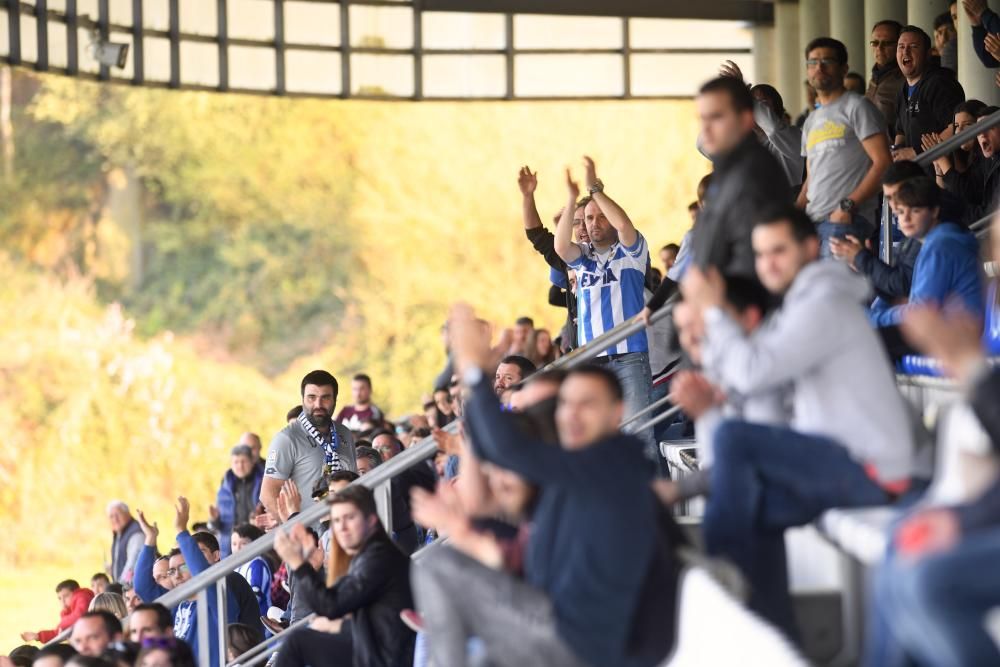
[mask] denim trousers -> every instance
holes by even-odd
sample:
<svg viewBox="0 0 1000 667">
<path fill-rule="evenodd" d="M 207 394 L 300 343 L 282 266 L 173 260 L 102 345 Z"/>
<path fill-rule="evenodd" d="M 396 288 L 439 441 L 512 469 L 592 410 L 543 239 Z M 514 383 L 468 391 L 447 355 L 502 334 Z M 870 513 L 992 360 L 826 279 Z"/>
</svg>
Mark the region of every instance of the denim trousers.
<svg viewBox="0 0 1000 667">
<path fill-rule="evenodd" d="M 742 571 L 750 588 L 750 607 L 795 640 L 797 633 L 789 590 L 784 535 L 785 528 L 806 525 L 829 508 L 879 505 L 889 501 L 887 493 L 869 477 L 861 464 L 851 459 L 844 447 L 829 438 L 797 432 L 788 428 L 726 420 L 719 426 L 713 441 L 715 459 L 709 473 L 712 493 L 708 499 L 703 525 L 706 547 L 710 555 L 728 558 Z"/>
<path fill-rule="evenodd" d="M 903 556 L 891 550 L 876 573 L 872 593 L 872 629 L 867 638 L 864 664 L 871 667 L 919 667 L 1000 665 L 1000 650 L 984 629 L 984 620 L 988 610 L 1000 606 L 1000 577 L 995 576 L 996 566 L 1000 559 L 1000 526 L 966 536 L 951 550 L 915 557 Z"/>
<path fill-rule="evenodd" d="M 871 237 L 873 230 L 872 226 L 863 216 L 853 215 L 851 223 L 835 223 L 828 219 L 820 222 L 817 226 L 821 244 L 821 256 L 825 258 L 832 257 L 830 246 L 830 239 L 834 237 L 841 237 L 845 235 L 851 235 L 858 239 L 863 245 L 866 239 Z"/>
<path fill-rule="evenodd" d="M 652 387 L 652 380 L 648 352 L 636 352 L 623 355 L 604 362 L 601 357 L 595 358 L 594 363 L 603 364 L 614 372 L 622 386 L 625 406 L 624 420 L 649 406 Z M 632 433 L 643 442 L 645 451 L 651 461 L 657 461 L 660 457 L 651 428 Z M 653 415 L 646 415 L 638 419 L 640 423 L 650 420 Z"/>
</svg>

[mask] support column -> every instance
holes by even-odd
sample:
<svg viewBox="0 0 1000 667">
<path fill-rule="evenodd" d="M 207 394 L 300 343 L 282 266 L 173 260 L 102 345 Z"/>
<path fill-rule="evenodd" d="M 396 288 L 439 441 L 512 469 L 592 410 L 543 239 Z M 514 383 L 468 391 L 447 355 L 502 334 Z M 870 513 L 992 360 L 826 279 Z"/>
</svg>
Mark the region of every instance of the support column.
<svg viewBox="0 0 1000 667">
<path fill-rule="evenodd" d="M 793 118 L 802 111 L 806 103 L 803 83 L 805 76 L 804 56 L 799 47 L 799 14 L 798 5 L 794 2 L 777 1 L 774 5 L 775 26 L 774 31 L 774 48 L 776 64 L 776 86 L 785 101 L 786 109 Z"/>
<path fill-rule="evenodd" d="M 920 27 L 931 36 L 933 41 L 934 20 L 939 14 L 949 12 L 949 0 L 907 0 L 907 23 Z M 961 6 L 961 2 L 959 2 L 959 13 L 963 13 Z"/>
<path fill-rule="evenodd" d="M 804 51 L 809 42 L 816 37 L 829 36 L 829 0 L 799 0 L 799 47 L 798 62 L 800 66 L 801 79 L 805 79 Z M 806 102 L 804 87 L 801 81 L 798 87 L 800 98 L 800 109 L 804 107 Z"/>
<path fill-rule="evenodd" d="M 907 24 L 907 0 L 864 0 L 864 9 L 865 36 L 869 35 L 873 25 L 882 20 L 895 20 L 903 24 Z M 870 49 L 866 49 L 865 70 L 870 73 L 874 65 L 874 57 Z"/>
<path fill-rule="evenodd" d="M 959 14 L 958 37 L 958 77 L 965 91 L 966 99 L 978 99 L 989 105 L 1000 105 L 1000 91 L 993 80 L 998 70 L 986 68 L 979 59 L 974 50 L 972 42 L 972 28 L 966 13 L 960 8 Z"/>
<path fill-rule="evenodd" d="M 753 65 L 754 69 L 752 83 L 766 83 L 778 87 L 775 53 L 775 26 L 760 24 L 754 26 L 752 30 Z"/>
<path fill-rule="evenodd" d="M 864 0 L 836 0 L 830 3 L 830 35 L 845 44 L 848 52 L 848 62 L 851 70 L 863 75 L 867 83 L 871 70 L 866 67 L 870 27 L 865 26 L 864 17 Z"/>
</svg>

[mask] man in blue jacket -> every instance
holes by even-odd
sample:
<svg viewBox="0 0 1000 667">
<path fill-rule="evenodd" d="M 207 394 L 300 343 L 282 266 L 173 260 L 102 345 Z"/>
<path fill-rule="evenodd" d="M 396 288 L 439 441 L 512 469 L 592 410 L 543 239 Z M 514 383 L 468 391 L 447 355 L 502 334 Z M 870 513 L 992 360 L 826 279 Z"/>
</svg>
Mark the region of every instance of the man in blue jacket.
<svg viewBox="0 0 1000 667">
<path fill-rule="evenodd" d="M 974 235 L 957 224 L 940 220 L 940 190 L 928 176 L 905 180 L 900 186 L 894 198 L 900 229 L 908 238 L 918 240 L 922 245 L 914 267 L 908 304 L 873 309 L 869 316 L 874 325 L 883 329 L 883 337 L 894 359 L 909 352 L 909 346 L 902 343 L 898 333 L 898 327 L 907 309 L 913 305 L 924 303 L 942 305 L 956 298 L 970 314 L 982 316 L 983 302 L 978 241 Z"/>
<path fill-rule="evenodd" d="M 231 535 L 236 526 L 250 522 L 259 499 L 264 472 L 263 466 L 255 466 L 253 462 L 253 450 L 247 445 L 236 445 L 231 452 L 231 467 L 225 473 L 217 493 L 216 508 L 212 510 L 212 526 L 218 533 L 222 558 L 228 557 L 231 553 Z"/>
</svg>

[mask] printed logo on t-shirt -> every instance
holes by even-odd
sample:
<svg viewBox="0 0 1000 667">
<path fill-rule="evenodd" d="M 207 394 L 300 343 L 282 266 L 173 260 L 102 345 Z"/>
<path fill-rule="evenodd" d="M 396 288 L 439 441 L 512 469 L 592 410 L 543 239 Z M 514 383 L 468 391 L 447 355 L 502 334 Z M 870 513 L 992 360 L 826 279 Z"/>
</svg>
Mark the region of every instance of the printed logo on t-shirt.
<svg viewBox="0 0 1000 667">
<path fill-rule="evenodd" d="M 827 120 L 821 125 L 810 130 L 807 139 L 807 150 L 812 150 L 820 144 L 824 144 L 821 150 L 828 150 L 845 145 L 846 125 Z"/>
</svg>

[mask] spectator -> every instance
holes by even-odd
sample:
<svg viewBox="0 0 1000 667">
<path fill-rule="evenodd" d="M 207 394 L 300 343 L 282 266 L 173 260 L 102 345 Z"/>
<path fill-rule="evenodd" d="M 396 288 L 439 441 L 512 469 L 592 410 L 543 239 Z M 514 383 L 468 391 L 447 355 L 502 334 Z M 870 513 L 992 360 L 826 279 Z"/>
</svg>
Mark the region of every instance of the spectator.
<svg viewBox="0 0 1000 667">
<path fill-rule="evenodd" d="M 262 556 L 258 556 L 252 560 L 238 567 L 235 572 L 240 575 L 248 582 L 257 601 L 260 611 L 260 616 L 266 617 L 271 606 L 271 590 L 272 574 L 271 565 Z M 263 530 L 247 522 L 236 526 L 233 531 L 232 537 L 233 553 L 237 553 L 243 548 L 264 535 Z"/>
<path fill-rule="evenodd" d="M 965 172 L 960 172 L 948 161 L 942 159 L 935 162 L 935 171 L 941 173 L 940 177 L 946 190 L 963 198 L 966 204 L 963 221 L 970 224 L 992 213 L 995 207 L 1000 187 L 1000 129 L 992 128 L 978 135 L 977 139 L 982 159 L 972 160 L 972 166 Z M 977 115 L 980 120 L 1000 111 L 1000 107 L 990 106 L 981 109 Z"/>
<path fill-rule="evenodd" d="M 914 26 L 904 26 L 900 33 L 897 49 L 897 59 L 906 84 L 900 91 L 897 101 L 897 115 L 894 160 L 911 160 L 923 151 L 922 136 L 931 133 L 941 133 L 952 125 L 954 108 L 965 99 L 965 93 L 954 72 L 932 63 L 930 57 L 931 39 L 921 28 Z"/>
<path fill-rule="evenodd" d="M 597 177 L 593 160 L 585 156 L 586 185 L 592 198 L 586 209 L 586 223 L 590 244 L 573 244 L 571 238 L 571 211 L 579 196 L 579 189 L 567 169 L 567 184 L 570 197 L 556 230 L 555 246 L 558 253 L 577 274 L 578 324 L 578 341 L 585 344 L 643 311 L 645 302 L 644 285 L 646 269 L 649 264 L 649 250 L 645 239 L 637 230 L 623 209 L 604 192 L 604 185 Z M 619 377 L 625 392 L 626 418 L 642 410 L 650 403 L 651 379 L 646 332 L 642 330 L 601 353 L 594 362 L 605 365 Z M 660 457 L 650 429 L 646 429 L 641 435 L 647 447 L 647 456 L 654 461 Z"/>
<path fill-rule="evenodd" d="M 264 478 L 261 485 L 260 500 L 272 518 L 277 516 L 277 497 L 283 481 L 292 480 L 303 494 L 303 511 L 314 503 L 309 493 L 322 474 L 344 469 L 356 471 L 353 434 L 346 428 L 332 419 L 339 389 L 336 379 L 327 371 L 315 370 L 305 376 L 300 384 L 303 411 L 295 420 L 274 436 L 269 448 Z"/>
<path fill-rule="evenodd" d="M 114 582 L 131 582 L 137 557 L 143 542 L 142 531 L 131 515 L 128 507 L 123 501 L 112 501 L 107 508 L 107 515 L 113 531 L 113 537 L 111 551 L 111 564 L 109 574 Z"/>
<path fill-rule="evenodd" d="M 226 575 L 227 592 L 226 609 L 228 622 L 239 622 L 257 629 L 262 639 L 264 630 L 260 618 L 257 596 L 244 576 L 237 572 L 232 572 Z M 209 566 L 219 562 L 221 558 L 221 552 L 218 540 L 213 533 L 199 531 L 192 534 L 192 538 Z M 193 563 L 190 570 L 193 577 L 201 573 L 200 563 Z"/>
<path fill-rule="evenodd" d="M 438 425 L 442 419 L 438 412 L 437 405 L 434 400 L 424 402 L 422 407 L 425 419 L 436 428 L 441 428 Z M 449 403 L 450 401 L 450 391 L 449 393 Z"/>
<path fill-rule="evenodd" d="M 120 620 L 111 613 L 106 611 L 89 611 L 81 616 L 74 624 L 70 638 L 70 643 L 80 656 L 100 657 L 112 642 L 121 641 L 123 632 Z"/>
<path fill-rule="evenodd" d="M 128 610 L 123 597 L 116 593 L 105 592 L 95 596 L 88 609 L 90 611 L 106 611 L 112 614 L 120 620 L 124 619 L 128 614 Z"/>
<path fill-rule="evenodd" d="M 956 27 L 949 12 L 944 12 L 936 17 L 934 21 L 934 37 L 935 47 L 940 57 L 940 66 L 955 73 L 958 71 L 958 62 L 957 51 L 958 44 Z"/>
<path fill-rule="evenodd" d="M 634 648 L 633 618 L 656 618 L 661 661 L 672 643 L 671 594 L 656 591 L 663 608 L 637 615 L 643 583 L 663 564 L 658 557 L 656 532 L 648 529 L 656 523 L 656 503 L 648 487 L 653 472 L 638 441 L 617 431 L 625 410 L 621 384 L 607 366 L 584 366 L 570 371 L 560 389 L 556 420 L 561 447 L 528 441 L 509 416 L 504 414 L 483 375 L 489 344 L 476 330 L 469 307 L 457 306 L 452 310 L 453 353 L 471 395 L 467 409 L 467 424 L 473 449 L 479 458 L 512 471 L 540 485 L 541 492 L 525 554 L 525 583 L 450 550 L 441 550 L 425 566 L 453 571 L 467 595 L 444 600 L 432 582 L 447 582 L 447 577 L 422 576 L 418 565 L 414 582 L 426 626 L 435 665 L 465 664 L 466 638 L 474 634 L 484 642 L 489 662 L 502 658 L 502 664 L 599 665 L 624 664 Z M 447 609 L 462 603 L 462 625 L 453 623 Z M 652 656 L 644 653 L 637 663 L 653 664 Z M 613 473 L 609 474 L 609 460 L 615 461 Z"/>
<path fill-rule="evenodd" d="M 170 611 L 160 603 L 151 603 L 138 605 L 132 612 L 128 622 L 129 640 L 140 645 L 148 638 L 168 639 L 173 637 L 173 621 Z"/>
<path fill-rule="evenodd" d="M 363 423 L 371 421 L 381 426 L 384 419 L 383 412 L 371 402 L 372 390 L 372 380 L 367 374 L 356 374 L 352 379 L 351 391 L 354 403 L 341 409 L 337 416 L 336 421 L 342 424 L 355 433 L 361 432 Z"/>
<path fill-rule="evenodd" d="M 702 204 L 697 223 L 691 231 L 691 264 L 699 266 L 714 266 L 726 275 L 755 276 L 750 239 L 751 224 L 761 210 L 789 200 L 789 192 L 782 180 L 773 176 L 782 171 L 779 163 L 754 137 L 754 101 L 746 86 L 731 77 L 720 77 L 703 85 L 696 100 L 701 126 L 701 145 L 715 164 L 715 170 L 708 181 L 704 178 L 705 194 L 698 199 Z M 676 265 L 647 304 L 648 312 L 655 312 L 676 292 L 678 280 L 690 263 L 685 258 L 686 243 L 682 242 Z"/>
<path fill-rule="evenodd" d="M 42 647 L 35 656 L 32 663 L 32 667 L 63 667 L 69 659 L 76 655 L 75 649 L 68 644 L 53 644 L 53 645 Z"/>
<path fill-rule="evenodd" d="M 786 121 L 787 114 L 783 105 L 783 100 L 776 88 L 766 84 L 758 84 L 749 89 L 754 99 L 754 116 L 758 134 L 763 134 L 762 142 L 780 163 L 792 196 L 796 195 L 802 183 L 806 163 L 801 155 L 801 142 L 802 130 Z"/>
<path fill-rule="evenodd" d="M 430 491 L 435 488 L 436 476 L 429 459 L 402 471 L 392 479 L 391 493 L 393 526 L 392 539 L 406 555 L 412 554 L 418 546 L 419 536 L 411 515 L 410 500 L 410 490 L 416 486 Z M 385 431 L 373 435 L 373 448 L 380 456 L 385 463 L 403 451 L 402 443 L 389 432 Z"/>
<path fill-rule="evenodd" d="M 845 90 L 864 96 L 866 93 L 865 81 L 863 76 L 857 72 L 849 71 L 844 78 L 844 86 Z"/>
<path fill-rule="evenodd" d="M 874 63 L 865 96 L 881 113 L 889 135 L 894 137 L 897 119 L 897 105 L 900 92 L 906 83 L 897 61 L 896 51 L 902 24 L 893 20 L 884 20 L 876 23 L 873 27 L 869 44 L 872 50 Z"/>
<path fill-rule="evenodd" d="M 379 521 L 372 491 L 354 484 L 330 498 L 332 530 L 338 544 L 351 558 L 346 574 L 328 587 L 321 576 L 307 561 L 305 528 L 298 524 L 289 532 L 281 531 L 276 535 L 275 548 L 294 573 L 298 585 L 297 595 L 304 595 L 319 615 L 333 620 L 351 614 L 350 632 L 331 634 L 308 629 L 297 630 L 285 639 L 276 662 L 276 667 L 293 667 L 322 664 L 349 664 L 374 667 L 411 664 L 413 658 L 414 636 L 398 617 L 401 611 L 412 607 L 409 579 L 409 559 L 392 544 Z"/>
<path fill-rule="evenodd" d="M 921 246 L 917 240 L 905 239 L 895 254 L 895 262 L 891 265 L 885 263 L 860 239 L 850 234 L 841 238 L 831 238 L 831 251 L 833 255 L 870 280 L 878 299 L 891 303 L 909 296 L 913 271 Z M 904 180 L 924 176 L 924 169 L 913 161 L 899 161 L 891 164 L 883 176 L 883 191 L 886 206 L 893 208 L 895 194 Z"/>
<path fill-rule="evenodd" d="M 495 395 L 500 396 L 513 386 L 521 382 L 526 378 L 537 370 L 534 364 L 524 356 L 510 355 L 503 358 L 496 370 L 493 387 Z"/>
<path fill-rule="evenodd" d="M 224 475 L 217 493 L 216 506 L 210 506 L 211 521 L 209 526 L 219 534 L 220 549 L 224 558 L 231 554 L 230 537 L 234 526 L 249 522 L 252 518 L 259 499 L 264 475 L 264 469 L 253 465 L 253 456 L 251 448 L 246 445 L 237 445 L 231 450 L 230 467 Z"/>
<path fill-rule="evenodd" d="M 366 446 L 359 446 L 357 449 L 358 474 L 363 476 L 382 463 L 381 455 L 377 451 L 370 447 Z"/>
<path fill-rule="evenodd" d="M 135 661 L 135 667 L 193 667 L 197 664 L 195 653 L 189 645 L 183 641 L 169 640 L 150 640 L 144 644 Z"/>
<path fill-rule="evenodd" d="M 93 575 L 91 579 L 90 586 L 95 595 L 99 595 L 105 592 L 110 584 L 111 583 L 107 575 L 107 574 L 99 572 Z"/>
<path fill-rule="evenodd" d="M 722 309 L 726 285 L 717 272 L 689 271 L 683 287 L 685 302 L 703 314 L 706 334 L 702 351 L 706 363 L 718 372 L 721 383 L 747 396 L 789 382 L 794 388 L 791 429 L 731 420 L 717 429 L 713 444 L 715 458 L 710 473 L 711 491 L 703 523 L 707 552 L 731 559 L 751 582 L 750 607 L 793 637 L 796 633 L 785 567 L 783 528 L 807 524 L 830 507 L 886 504 L 906 490 L 911 472 L 912 431 L 888 361 L 860 306 L 868 285 L 838 262 L 820 262 L 818 233 L 810 220 L 798 210 L 776 213 L 754 226 L 753 243 L 760 280 L 782 303 L 767 327 L 750 338 Z M 769 503 L 747 503 L 748 498 L 765 498 Z"/>
<path fill-rule="evenodd" d="M 298 417 L 303 411 L 302 405 L 296 405 L 287 412 L 286 417 L 286 421 L 289 424 L 296 421 Z"/>
<path fill-rule="evenodd" d="M 525 316 L 517 318 L 513 331 L 513 336 L 507 354 L 512 355 L 525 356 L 528 351 L 528 345 L 530 337 L 534 331 L 534 322 L 532 318 Z"/>
<path fill-rule="evenodd" d="M 433 398 L 433 403 L 435 410 L 435 420 L 437 428 L 441 428 L 454 421 L 457 417 L 448 387 L 439 387 L 434 389 Z M 427 404 L 424 409 L 427 410 Z M 429 413 L 427 418 L 430 419 Z"/>
<path fill-rule="evenodd" d="M 39 652 L 39 648 L 37 647 L 25 644 L 15 648 L 6 656 L 10 663 L 14 667 L 31 667 L 32 663 Z"/>
<path fill-rule="evenodd" d="M 986 0 L 963 0 L 963 5 L 972 27 L 972 39 L 974 49 L 984 66 L 988 68 L 995 68 L 1000 67 L 1000 62 L 987 48 L 987 40 L 1000 32 L 1000 17 L 989 8 Z"/>
<path fill-rule="evenodd" d="M 260 437 L 256 433 L 248 432 L 244 432 L 240 438 L 237 444 L 247 446 L 251 449 L 253 465 L 263 470 L 264 463 L 261 457 L 262 445 Z"/>
<path fill-rule="evenodd" d="M 882 175 L 891 161 L 883 119 L 874 105 L 865 98 L 844 89 L 843 80 L 848 68 L 848 55 L 843 43 L 828 37 L 821 37 L 811 41 L 806 49 L 806 63 L 809 80 L 818 92 L 819 106 L 806 123 L 803 132 L 802 152 L 807 158 L 807 177 L 797 202 L 818 225 L 823 255 L 829 255 L 829 238 L 850 234 L 863 241 L 874 234 L 878 192 Z"/>
<path fill-rule="evenodd" d="M 26 642 L 36 641 L 46 644 L 63 631 L 71 627 L 81 616 L 87 612 L 90 604 L 94 597 L 94 593 L 89 589 L 80 587 L 77 581 L 69 579 L 57 584 L 55 591 L 62 606 L 60 612 L 60 619 L 55 630 L 44 630 L 37 632 L 22 632 L 20 636 Z"/>
<path fill-rule="evenodd" d="M 532 337 L 530 361 L 536 368 L 542 368 L 555 361 L 559 356 L 557 347 L 553 342 L 550 332 L 546 329 L 537 329 Z"/>
<path fill-rule="evenodd" d="M 133 585 L 130 584 L 125 586 L 123 596 L 129 613 L 133 612 L 138 606 L 143 604 L 144 602 L 136 592 Z"/>
<path fill-rule="evenodd" d="M 659 254 L 660 261 L 663 265 L 664 275 L 667 275 L 677 259 L 680 248 L 679 244 L 669 243 L 661 248 Z M 693 209 L 696 215 L 698 209 L 697 202 L 693 202 L 689 207 L 689 211 Z M 692 224 L 694 221 L 694 216 L 692 216 Z"/>
<path fill-rule="evenodd" d="M 971 139 L 950 154 L 946 154 L 934 162 L 938 185 L 943 188 L 948 189 L 948 183 L 944 177 L 947 172 L 953 169 L 959 174 L 963 174 L 969 171 L 982 156 L 978 143 L 975 139 Z M 954 122 L 952 126 L 952 134 L 956 134 L 976 125 L 978 116 L 986 107 L 985 103 L 974 99 L 963 102 L 956 107 L 954 114 Z M 940 133 L 931 133 L 922 137 L 923 146 L 925 151 L 936 145 L 944 140 Z M 955 193 L 964 199 L 973 200 L 981 199 L 981 193 L 975 191 L 968 193 Z"/>
<path fill-rule="evenodd" d="M 817 92 L 808 79 L 803 82 L 806 94 L 807 105 L 803 111 L 795 119 L 794 125 L 802 129 L 808 117 L 815 109 L 817 105 Z"/>
<path fill-rule="evenodd" d="M 871 311 L 871 322 L 880 329 L 892 357 L 897 359 L 913 350 L 902 341 L 898 328 L 906 310 L 918 304 L 929 303 L 940 307 L 951 301 L 959 302 L 966 311 L 977 316 L 982 316 L 983 295 L 980 277 L 979 245 L 976 236 L 953 222 L 940 220 L 940 191 L 930 178 L 921 177 L 904 181 L 893 198 L 902 232 L 909 238 L 916 239 L 922 246 L 914 268 L 908 303 Z"/>
<path fill-rule="evenodd" d="M 242 624 L 230 624 L 227 628 L 228 647 L 227 652 L 227 662 L 231 663 L 236 662 L 239 657 L 256 646 L 256 638 L 252 629 Z"/>
</svg>

